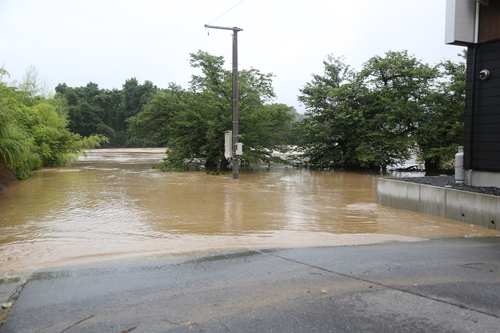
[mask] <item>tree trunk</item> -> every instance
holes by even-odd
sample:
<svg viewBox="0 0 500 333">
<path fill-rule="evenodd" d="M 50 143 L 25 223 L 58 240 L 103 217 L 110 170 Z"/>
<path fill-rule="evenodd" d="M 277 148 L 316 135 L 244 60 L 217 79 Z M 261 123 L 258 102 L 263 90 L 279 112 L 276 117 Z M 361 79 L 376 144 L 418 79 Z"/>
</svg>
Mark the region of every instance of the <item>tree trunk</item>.
<svg viewBox="0 0 500 333">
<path fill-rule="evenodd" d="M 426 175 L 432 175 L 439 174 L 440 168 L 440 162 L 435 159 L 426 159 L 424 162 L 425 169 L 426 173 Z"/>
<path fill-rule="evenodd" d="M 221 160 L 207 159 L 205 166 L 206 170 L 227 170 L 229 165 L 229 160 L 222 158 Z"/>
</svg>

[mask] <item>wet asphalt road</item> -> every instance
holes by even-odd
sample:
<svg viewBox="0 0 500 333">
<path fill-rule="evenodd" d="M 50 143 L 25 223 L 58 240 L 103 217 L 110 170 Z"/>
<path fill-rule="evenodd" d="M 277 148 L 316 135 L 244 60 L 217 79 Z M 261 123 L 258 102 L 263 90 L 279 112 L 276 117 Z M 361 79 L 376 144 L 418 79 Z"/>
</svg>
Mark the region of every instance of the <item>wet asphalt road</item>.
<svg viewBox="0 0 500 333">
<path fill-rule="evenodd" d="M 143 259 L 134 261 L 60 267 L 38 271 L 32 275 L 21 292 L 0 332 L 8 333 L 37 332 L 265 332 L 500 332 L 500 237 L 435 239 L 420 242 L 379 244 L 375 245 L 261 250 L 245 250 L 212 254 Z"/>
</svg>

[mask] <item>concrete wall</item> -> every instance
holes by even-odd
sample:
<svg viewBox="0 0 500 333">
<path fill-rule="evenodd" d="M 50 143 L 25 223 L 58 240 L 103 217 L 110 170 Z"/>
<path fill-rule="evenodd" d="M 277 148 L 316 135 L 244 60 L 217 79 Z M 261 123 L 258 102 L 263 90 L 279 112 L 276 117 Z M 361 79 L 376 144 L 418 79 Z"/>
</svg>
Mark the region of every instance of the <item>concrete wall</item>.
<svg viewBox="0 0 500 333">
<path fill-rule="evenodd" d="M 493 172 L 473 170 L 472 173 L 472 178 L 470 176 L 470 170 L 465 170 L 464 175 L 465 173 L 465 184 L 471 186 L 487 186 L 500 187 L 500 172 Z M 472 184 L 470 181 L 472 180 Z"/>
<path fill-rule="evenodd" d="M 379 178 L 377 181 L 377 200 L 378 204 L 389 207 L 417 212 L 449 219 L 470 224 L 472 224 L 495 230 L 500 230 L 498 226 L 500 223 L 500 197 L 457 190 L 394 180 Z"/>
</svg>

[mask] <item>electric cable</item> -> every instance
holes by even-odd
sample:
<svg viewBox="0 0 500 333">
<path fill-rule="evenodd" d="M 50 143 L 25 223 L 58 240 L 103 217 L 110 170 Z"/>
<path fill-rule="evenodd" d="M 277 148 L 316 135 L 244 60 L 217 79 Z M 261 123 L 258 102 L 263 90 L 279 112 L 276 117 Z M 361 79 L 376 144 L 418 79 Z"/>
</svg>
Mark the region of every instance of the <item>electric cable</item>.
<svg viewBox="0 0 500 333">
<path fill-rule="evenodd" d="M 245 0 L 241 0 L 241 1 L 222 14 L 215 19 L 209 23 L 207 24 L 211 24 L 229 12 L 243 2 Z"/>
</svg>

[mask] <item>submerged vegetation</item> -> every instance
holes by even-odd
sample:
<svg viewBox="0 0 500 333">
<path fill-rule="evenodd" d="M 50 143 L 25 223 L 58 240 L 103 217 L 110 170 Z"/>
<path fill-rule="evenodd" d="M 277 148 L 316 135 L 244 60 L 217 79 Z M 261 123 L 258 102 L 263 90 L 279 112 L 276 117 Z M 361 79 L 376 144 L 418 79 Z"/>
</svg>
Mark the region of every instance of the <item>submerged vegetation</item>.
<svg viewBox="0 0 500 333">
<path fill-rule="evenodd" d="M 455 64 L 448 60 L 431 67 L 405 52 L 395 52 L 391 51 L 382 56 L 375 56 L 368 60 L 360 71 L 355 71 L 340 58 L 328 56 L 324 63 L 324 75 L 313 75 L 313 80 L 302 87 L 299 99 L 306 107 L 308 117 L 298 126 L 298 143 L 305 159 L 310 165 L 332 168 L 381 168 L 402 163 L 415 153 L 425 164 L 426 171 L 436 171 L 453 158 L 459 146 L 463 144 L 465 107 L 465 62 Z"/>
<path fill-rule="evenodd" d="M 224 137 L 223 132 L 232 128 L 232 76 L 230 71 L 223 69 L 224 59 L 213 55 L 200 51 L 191 55 L 191 66 L 201 70 L 201 75 L 193 75 L 190 84 L 190 89 L 186 90 L 176 85 L 171 85 L 168 90 L 157 94 L 146 104 L 143 111 L 128 120 L 131 132 L 142 138 L 158 138 L 169 147 L 168 155 L 159 168 L 165 170 L 186 170 L 200 165 L 208 169 L 226 169 L 228 163 L 224 156 Z M 286 105 L 272 102 L 275 97 L 272 85 L 272 75 L 262 73 L 255 69 L 239 71 L 239 131 L 241 135 L 239 141 L 243 143 L 243 154 L 241 158 L 243 164 L 277 161 L 283 161 L 272 154 L 272 150 L 277 150 L 287 143 L 288 135 L 295 117 L 293 108 Z"/>
<path fill-rule="evenodd" d="M 263 73 L 256 69 L 244 69 L 239 72 L 239 125 L 243 149 L 242 164 L 284 162 L 278 153 L 283 153 L 288 145 L 294 145 L 303 158 L 300 162 L 308 166 L 326 168 L 382 168 L 403 162 L 412 154 L 417 155 L 430 171 L 442 169 L 453 157 L 458 146 L 462 145 L 465 102 L 465 62 L 444 61 L 433 66 L 424 63 L 407 53 L 391 51 L 382 56 L 375 56 L 368 60 L 359 71 L 353 69 L 341 58 L 330 55 L 324 61 L 324 74 L 312 74 L 312 80 L 301 87 L 298 99 L 306 108 L 305 116 L 298 114 L 293 107 L 277 103 L 272 84 L 272 74 Z M 165 89 L 157 88 L 150 80 L 141 84 L 134 78 L 127 80 L 121 89 L 101 89 L 92 81 L 83 87 L 69 87 L 64 83 L 58 84 L 53 95 L 32 66 L 20 82 L 7 83 L 8 72 L 0 68 L 0 157 L 1 183 L 7 170 L 20 179 L 26 178 L 30 171 L 46 166 L 60 166 L 70 161 L 85 150 L 96 147 L 168 147 L 168 154 L 158 170 L 185 170 L 202 166 L 208 169 L 227 169 L 229 161 L 224 157 L 224 132 L 232 127 L 232 73 L 224 68 L 224 58 L 201 51 L 190 55 L 190 65 L 200 73 L 192 76 L 188 90 L 172 83 Z"/>
</svg>

